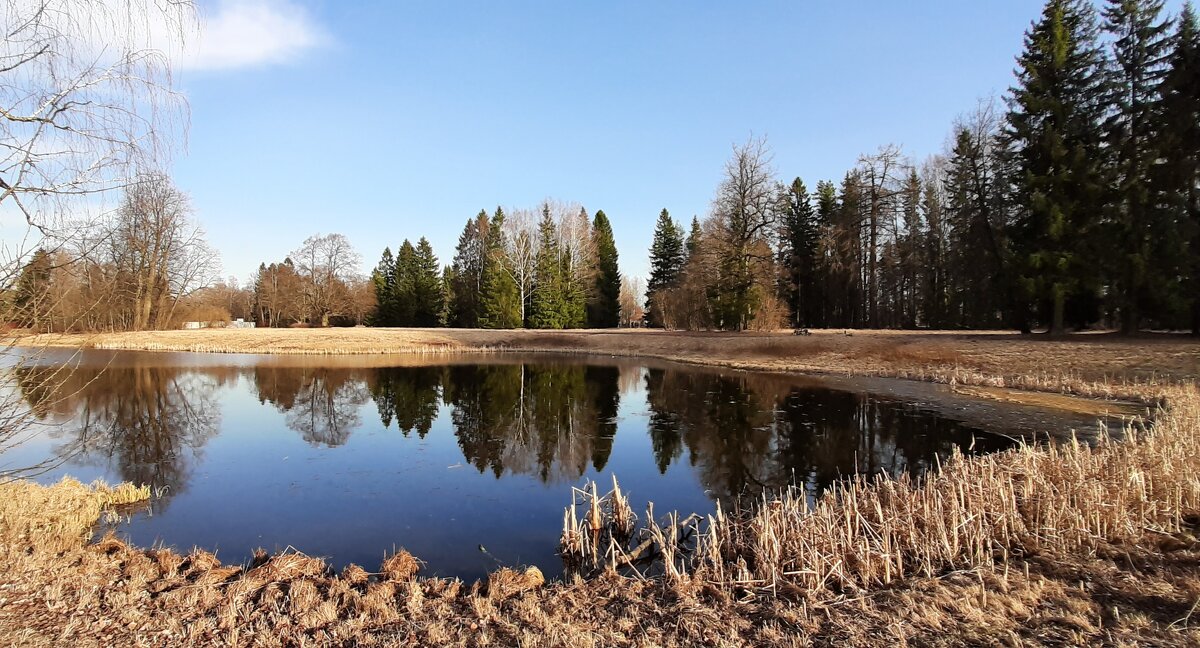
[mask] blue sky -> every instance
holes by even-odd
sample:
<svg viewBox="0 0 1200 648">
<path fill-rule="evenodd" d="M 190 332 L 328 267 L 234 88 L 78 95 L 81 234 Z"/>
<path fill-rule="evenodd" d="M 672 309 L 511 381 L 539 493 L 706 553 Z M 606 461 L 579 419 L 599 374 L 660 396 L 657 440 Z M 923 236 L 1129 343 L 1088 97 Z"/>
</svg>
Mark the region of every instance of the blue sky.
<svg viewBox="0 0 1200 648">
<path fill-rule="evenodd" d="M 443 263 L 448 263 L 464 222 L 482 208 L 532 207 L 547 197 L 604 210 L 613 222 L 623 271 L 644 277 L 654 220 L 664 206 L 680 221 L 705 216 L 731 147 L 753 135 L 768 138 L 781 179 L 839 179 L 860 154 L 894 142 L 916 161 L 941 150 L 955 116 L 1009 87 L 1023 32 L 1040 11 L 1040 0 L 994 0 L 905 2 L 304 2 L 201 2 L 208 26 L 200 59 L 192 60 L 177 78 L 191 105 L 188 148 L 174 163 L 175 182 L 192 196 L 196 214 L 223 259 L 224 273 L 245 280 L 262 261 L 280 260 L 314 232 L 347 234 L 371 268 L 384 247 L 427 235 Z"/>
</svg>

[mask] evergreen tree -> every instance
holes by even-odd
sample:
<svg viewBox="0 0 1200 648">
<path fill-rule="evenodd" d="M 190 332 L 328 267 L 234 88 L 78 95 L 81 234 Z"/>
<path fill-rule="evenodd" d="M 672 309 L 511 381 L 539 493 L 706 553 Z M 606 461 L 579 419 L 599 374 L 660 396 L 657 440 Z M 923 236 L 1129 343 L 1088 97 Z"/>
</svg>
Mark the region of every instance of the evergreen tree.
<svg viewBox="0 0 1200 648">
<path fill-rule="evenodd" d="M 489 223 L 487 212 L 482 210 L 477 216 L 467 222 L 459 239 L 452 265 L 452 274 L 456 283 L 452 288 L 453 300 L 450 309 L 453 326 L 471 329 L 480 326 L 480 317 L 482 312 L 481 297 L 484 292 L 484 275 L 486 239 L 488 235 Z"/>
<path fill-rule="evenodd" d="M 425 237 L 421 237 L 416 247 L 413 283 L 414 311 L 413 325 L 421 327 L 434 327 L 439 325 L 444 303 L 444 297 L 439 263 L 430 243 Z"/>
<path fill-rule="evenodd" d="M 565 327 L 563 284 L 563 260 L 560 248 L 557 228 L 548 206 L 544 206 L 541 220 L 539 224 L 539 245 L 535 262 L 534 286 L 530 306 L 530 327 L 542 329 L 560 329 Z"/>
<path fill-rule="evenodd" d="M 484 252 L 484 277 L 480 326 L 484 328 L 499 329 L 519 328 L 524 324 L 521 320 L 521 306 L 519 289 L 507 264 L 508 260 L 505 251 L 505 236 L 503 228 L 505 217 L 503 210 L 498 206 L 489 225 Z"/>
<path fill-rule="evenodd" d="M 820 302 L 816 306 L 813 325 L 823 327 L 831 325 L 831 287 L 830 280 L 832 268 L 831 249 L 827 249 L 834 222 L 839 208 L 836 187 L 832 181 L 823 180 L 818 182 L 815 193 L 816 211 L 816 218 L 818 230 L 818 246 L 816 262 L 816 271 L 819 275 L 818 284 L 820 292 Z"/>
<path fill-rule="evenodd" d="M 896 257 L 898 286 L 894 301 L 893 325 L 909 328 L 915 328 L 919 319 L 918 306 L 919 287 L 923 268 L 920 250 L 920 240 L 922 229 L 921 214 L 922 184 L 915 167 L 910 169 L 909 175 L 901 190 L 901 207 L 904 230 L 896 233 L 895 253 Z"/>
<path fill-rule="evenodd" d="M 1093 8 L 1084 0 L 1048 0 L 1040 20 L 1026 32 L 1024 50 L 1018 58 L 1017 85 L 1010 92 L 1007 135 L 1012 143 L 1019 171 L 1017 199 L 1021 210 L 1013 233 L 1022 268 L 1022 284 L 1030 296 L 1049 305 L 1050 334 L 1064 333 L 1067 299 L 1094 288 L 1094 265 L 1100 256 L 1088 234 L 1094 232 L 1103 192 L 1103 151 L 1099 120 L 1103 105 L 1103 54 L 1098 44 L 1096 18 Z"/>
<path fill-rule="evenodd" d="M 371 319 L 372 325 L 385 327 L 396 326 L 396 314 L 397 310 L 395 280 L 395 259 L 389 247 L 385 247 L 380 260 L 372 274 L 371 278 L 376 298 L 376 307 L 375 314 Z"/>
<path fill-rule="evenodd" d="M 419 272 L 416 250 L 409 240 L 405 238 L 396 256 L 395 284 L 394 288 L 395 314 L 395 326 L 406 327 L 416 326 L 416 319 L 418 299 L 417 292 L 417 279 Z"/>
<path fill-rule="evenodd" d="M 650 255 L 650 274 L 647 284 L 646 300 L 647 304 L 647 317 L 651 326 L 662 326 L 661 317 L 656 311 L 654 303 L 654 295 L 660 290 L 672 287 L 676 282 L 682 270 L 685 259 L 684 239 L 681 228 L 672 220 L 665 207 L 660 214 L 655 228 Z"/>
<path fill-rule="evenodd" d="M 452 265 L 445 265 L 442 270 L 440 281 L 443 299 L 441 311 L 439 312 L 438 325 L 446 327 L 455 325 L 453 310 L 453 306 L 456 301 L 456 296 L 453 291 L 457 285 L 457 278 Z"/>
<path fill-rule="evenodd" d="M 819 286 L 817 278 L 817 258 L 820 233 L 816 213 L 805 185 L 798 176 L 783 191 L 780 199 L 781 221 L 780 244 L 780 260 L 785 276 L 783 295 L 787 301 L 792 321 L 796 326 L 815 327 L 816 313 L 820 305 Z"/>
<path fill-rule="evenodd" d="M 592 328 L 610 328 L 618 326 L 620 318 L 620 295 L 621 277 L 618 264 L 618 253 L 610 223 L 606 215 L 602 210 L 598 210 L 593 218 L 592 231 L 593 245 L 596 251 L 598 270 L 596 274 L 594 293 L 588 308 L 588 326 Z"/>
<path fill-rule="evenodd" d="M 1166 69 L 1168 23 L 1161 18 L 1163 0 L 1109 0 L 1103 12 L 1105 30 L 1114 38 L 1112 46 L 1114 64 L 1110 75 L 1113 110 L 1106 124 L 1108 144 L 1114 158 L 1116 195 L 1110 206 L 1110 253 L 1104 256 L 1117 262 L 1111 272 L 1123 332 L 1129 334 L 1139 329 L 1143 314 L 1167 303 L 1174 273 L 1168 260 L 1179 257 L 1167 248 L 1180 240 L 1157 192 L 1161 185 L 1154 182 L 1159 157 L 1157 129 L 1162 125 L 1158 116 L 1161 105 L 1160 86 Z"/>
<path fill-rule="evenodd" d="M 686 252 L 685 259 L 690 260 L 697 252 L 701 243 L 702 230 L 698 219 L 694 214 L 691 224 L 690 231 L 686 240 Z"/>
<path fill-rule="evenodd" d="M 53 256 L 43 248 L 38 248 L 22 268 L 15 284 L 12 297 L 13 313 L 21 326 L 35 328 L 41 330 L 49 330 L 50 324 L 49 319 L 53 304 L 50 293 L 54 263 Z M 0 307 L 7 296 L 0 289 Z"/>
<path fill-rule="evenodd" d="M 973 131 L 964 126 L 957 130 L 951 155 L 947 162 L 945 181 L 947 204 L 946 220 L 953 287 L 950 294 L 954 315 L 949 324 L 968 327 L 992 327 L 1000 323 L 998 316 L 1001 310 L 1009 306 L 1002 297 L 1007 291 L 1004 281 L 1005 271 L 998 228 L 995 170 L 988 150 L 990 133 Z"/>
<path fill-rule="evenodd" d="M 1183 264 L 1183 273 L 1187 278 L 1186 292 L 1191 302 L 1191 325 L 1193 334 L 1200 335 L 1200 28 L 1192 5 L 1188 2 L 1178 18 L 1176 30 L 1172 37 L 1167 62 L 1168 68 L 1162 84 L 1161 137 L 1160 153 L 1164 161 L 1160 181 L 1164 187 L 1163 193 L 1185 240 L 1190 241 L 1188 256 Z"/>
</svg>

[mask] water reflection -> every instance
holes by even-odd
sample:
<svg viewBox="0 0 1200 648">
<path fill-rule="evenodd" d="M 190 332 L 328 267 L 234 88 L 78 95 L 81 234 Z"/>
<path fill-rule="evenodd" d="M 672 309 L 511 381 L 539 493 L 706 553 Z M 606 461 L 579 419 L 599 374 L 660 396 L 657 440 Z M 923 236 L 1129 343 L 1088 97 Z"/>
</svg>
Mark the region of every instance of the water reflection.
<svg viewBox="0 0 1200 648">
<path fill-rule="evenodd" d="M 187 489 L 190 465 L 201 460 L 203 446 L 219 432 L 218 392 L 245 377 L 258 400 L 284 414 L 284 424 L 314 448 L 339 448 L 363 425 L 364 406 L 373 402 L 382 428 L 426 439 L 445 411 L 463 461 L 484 475 L 531 475 L 544 484 L 573 483 L 609 467 L 618 434 L 645 434 L 659 475 L 684 462 L 711 499 L 732 499 L 791 483 L 803 483 L 814 495 L 845 476 L 858 473 L 920 474 L 955 447 L 983 452 L 1003 448 L 1008 441 L 988 435 L 976 437 L 974 430 L 905 405 L 865 394 L 800 386 L 783 378 L 742 374 L 725 375 L 668 368 L 637 369 L 562 362 L 435 367 L 331 368 L 260 366 L 233 368 L 150 366 L 79 367 L 52 388 L 31 372 L 19 375 L 23 396 L 36 416 L 70 422 L 55 429 L 55 455 L 70 461 L 113 466 L 120 479 L 149 484 L 175 494 Z M 622 397 L 643 400 L 647 411 L 634 414 L 626 425 L 618 425 Z"/>
<path fill-rule="evenodd" d="M 217 390 L 236 378 L 236 372 L 226 369 L 198 373 L 163 367 L 118 367 L 51 372 L 29 367 L 17 369 L 17 383 L 33 414 L 42 421 L 60 421 L 66 424 L 49 427 L 49 435 L 58 441 L 53 450 L 59 460 L 113 466 L 120 480 L 149 485 L 167 499 L 187 489 L 191 465 L 200 459 L 203 446 L 218 433 L 220 413 L 215 396 Z"/>
<path fill-rule="evenodd" d="M 359 372 L 350 369 L 258 367 L 252 373 L 260 403 L 269 403 L 285 415 L 287 427 L 301 434 L 305 441 L 314 446 L 336 447 L 345 444 L 353 430 L 361 425 L 360 408 L 371 399 L 371 394 Z"/>
<path fill-rule="evenodd" d="M 496 566 L 477 549 L 481 542 L 509 564 L 535 564 L 552 576 L 562 567 L 554 553 L 569 486 L 615 474 L 640 505 L 653 500 L 658 510 L 708 511 L 716 500 L 731 500 L 795 482 L 815 495 L 846 475 L 858 473 L 922 473 L 955 448 L 993 451 L 1008 442 L 901 402 L 777 376 L 692 370 L 674 365 L 538 359 L 534 361 L 413 367 L 317 366 L 320 361 L 249 358 L 227 361 L 209 357 L 98 353 L 63 373 L 17 369 L 21 397 L 35 417 L 55 424 L 20 459 L 58 461 L 64 464 L 41 478 L 50 481 L 64 474 L 146 483 L 162 490 L 151 515 L 136 516 L 122 528 L 135 543 L 220 548 L 223 560 L 246 561 L 254 548 L 281 549 L 289 545 L 330 559 L 338 568 L 351 561 L 373 566 L 388 549 L 401 545 L 429 562 L 432 573 L 473 578 Z M 199 366 L 203 362 L 228 362 L 230 366 Z"/>
</svg>

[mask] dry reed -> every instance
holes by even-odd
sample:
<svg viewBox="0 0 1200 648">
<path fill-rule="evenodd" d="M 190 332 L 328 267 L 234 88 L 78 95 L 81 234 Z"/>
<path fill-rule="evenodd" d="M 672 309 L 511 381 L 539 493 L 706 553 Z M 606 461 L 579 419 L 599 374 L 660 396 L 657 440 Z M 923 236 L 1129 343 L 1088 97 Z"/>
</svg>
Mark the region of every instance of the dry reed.
<svg viewBox="0 0 1200 648">
<path fill-rule="evenodd" d="M 1200 511 L 1200 393 L 1194 385 L 1169 389 L 1170 408 L 1159 412 L 1152 430 L 1131 423 L 1121 443 L 1103 437 L 1095 447 L 1076 442 L 1037 448 L 1025 444 L 1009 451 L 969 459 L 957 453 L 927 478 L 856 477 L 830 490 L 811 507 L 805 491 L 791 488 L 767 497 L 739 516 L 727 516 L 720 508 L 700 526 L 678 521 L 676 514 L 659 523 L 649 510 L 640 536 L 649 538 L 667 576 L 690 575 L 712 583 L 760 592 L 829 590 L 839 592 L 889 585 L 911 576 L 931 577 L 954 570 L 986 568 L 1006 563 L 1013 556 L 1078 553 L 1108 542 L 1136 539 L 1148 531 L 1166 534 L 1179 533 Z M 564 553 L 572 562 L 599 565 L 581 522 L 573 528 L 569 522 L 563 536 Z M 601 518 L 587 522 L 594 528 L 611 528 L 610 506 L 597 506 L 594 488 L 584 498 Z M 624 555 L 625 546 L 608 549 L 608 555 Z M 688 542 L 688 530 L 695 531 L 696 542 Z"/>
</svg>

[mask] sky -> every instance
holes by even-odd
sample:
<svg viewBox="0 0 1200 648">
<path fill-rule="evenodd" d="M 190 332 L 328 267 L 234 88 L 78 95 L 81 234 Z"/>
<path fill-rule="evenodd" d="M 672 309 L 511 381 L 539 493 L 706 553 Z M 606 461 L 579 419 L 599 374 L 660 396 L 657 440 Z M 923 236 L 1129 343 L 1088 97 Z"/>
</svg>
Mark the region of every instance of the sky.
<svg viewBox="0 0 1200 648">
<path fill-rule="evenodd" d="M 314 233 L 344 233 L 362 254 L 364 273 L 375 265 L 383 248 L 426 235 L 443 263 L 449 263 L 464 222 L 482 209 L 533 207 L 548 198 L 604 210 L 612 222 L 623 272 L 645 278 L 654 221 L 663 207 L 682 223 L 706 215 L 732 147 L 754 137 L 767 138 L 779 179 L 839 180 L 861 155 L 895 143 L 916 163 L 944 148 L 954 118 L 973 109 L 981 98 L 1000 97 L 1009 86 L 1024 31 L 1041 11 L 1041 0 L 927 0 L 919 2 L 649 1 L 570 2 L 534 1 L 437 2 L 254 0 L 199 0 L 204 30 L 180 63 L 177 81 L 191 108 L 187 143 L 170 168 L 176 184 L 191 196 L 196 217 L 223 258 L 223 272 L 245 282 L 261 262 L 279 261 Z"/>
</svg>

